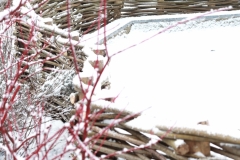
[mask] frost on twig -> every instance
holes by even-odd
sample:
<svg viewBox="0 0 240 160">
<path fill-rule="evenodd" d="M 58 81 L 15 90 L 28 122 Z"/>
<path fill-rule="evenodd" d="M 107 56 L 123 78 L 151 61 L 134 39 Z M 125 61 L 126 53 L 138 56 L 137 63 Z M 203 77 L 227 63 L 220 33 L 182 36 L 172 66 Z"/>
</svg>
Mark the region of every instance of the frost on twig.
<svg viewBox="0 0 240 160">
<path fill-rule="evenodd" d="M 61 96 L 68 95 L 73 91 L 71 81 L 72 76 L 73 78 L 74 71 L 72 70 L 63 70 L 60 72 L 45 73 L 46 77 L 47 76 L 46 80 L 41 86 L 38 91 L 38 95 L 37 93 L 38 98 L 48 98 L 54 96 Z"/>
</svg>

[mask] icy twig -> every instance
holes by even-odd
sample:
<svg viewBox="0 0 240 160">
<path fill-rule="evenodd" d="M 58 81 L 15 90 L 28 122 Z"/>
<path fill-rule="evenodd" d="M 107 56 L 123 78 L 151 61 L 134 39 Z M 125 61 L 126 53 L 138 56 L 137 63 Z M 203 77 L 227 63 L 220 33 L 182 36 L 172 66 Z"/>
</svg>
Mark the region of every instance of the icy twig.
<svg viewBox="0 0 240 160">
<path fill-rule="evenodd" d="M 14 13 L 18 11 L 27 1 L 28 0 L 20 0 L 19 4 L 17 5 L 15 5 L 9 8 L 4 9 L 1 13 L 0 11 L 0 22 L 1 22 L 5 19 L 9 18 L 9 15 L 14 15 Z"/>
</svg>

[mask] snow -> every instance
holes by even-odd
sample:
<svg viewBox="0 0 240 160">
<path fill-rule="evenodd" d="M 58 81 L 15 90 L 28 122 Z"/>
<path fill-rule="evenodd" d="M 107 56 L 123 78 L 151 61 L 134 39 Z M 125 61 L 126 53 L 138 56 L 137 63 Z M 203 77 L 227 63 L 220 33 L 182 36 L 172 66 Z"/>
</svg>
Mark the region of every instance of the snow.
<svg viewBox="0 0 240 160">
<path fill-rule="evenodd" d="M 71 34 L 72 37 L 76 37 L 75 36 L 79 37 L 79 31 L 72 31 Z"/>
<path fill-rule="evenodd" d="M 107 48 L 103 45 L 93 45 L 89 47 L 92 48 L 94 50 L 103 50 Z"/>
<path fill-rule="evenodd" d="M 174 142 L 176 146 L 180 146 L 186 144 L 184 141 L 185 140 L 178 139 Z"/>
<path fill-rule="evenodd" d="M 235 16 L 240 12 L 228 12 L 236 17 L 221 18 L 222 13 L 218 15 L 214 14 L 218 19 L 212 19 L 205 18 L 178 26 L 145 42 L 128 49 L 125 49 L 139 43 L 171 25 L 177 22 L 167 21 L 158 22 L 149 17 L 153 21 L 148 23 L 136 23 L 131 25 L 131 29 L 128 34 L 123 32 L 121 35 L 116 35 L 113 30 L 109 31 L 107 47 L 110 56 L 122 50 L 125 50 L 113 57 L 109 66 L 111 77 L 111 90 L 121 92 L 114 104 L 110 105 L 102 101 L 98 104 L 118 110 L 126 110 L 134 113 L 144 111 L 141 116 L 127 123 L 130 126 L 147 130 L 154 129 L 157 125 L 166 123 L 170 126 L 177 124 L 196 127 L 198 122 L 208 120 L 213 129 L 211 133 L 221 132 L 239 137 L 239 123 L 238 113 L 236 110 L 240 104 L 239 98 L 240 94 L 240 77 L 239 73 L 240 67 L 240 59 L 238 43 L 237 39 L 240 35 L 240 18 Z M 115 26 L 120 23 L 128 27 L 129 20 L 123 19 L 111 24 L 109 28 Z M 235 133 L 224 132 L 229 129 Z"/>
<path fill-rule="evenodd" d="M 63 149 L 63 145 L 64 146 L 66 145 L 66 141 L 68 136 L 68 133 L 65 131 L 58 139 L 52 150 L 51 148 L 48 158 L 50 159 L 57 155 L 62 153 Z M 63 123 L 59 120 L 51 120 L 48 116 L 45 121 L 50 121 L 45 124 L 43 124 L 43 128 L 45 128 L 44 126 L 52 125 L 51 126 L 51 127 L 50 131 L 48 135 L 48 137 L 51 137 L 53 135 L 59 130 L 64 127 L 64 123 Z M 62 159 L 68 159 L 70 155 L 70 153 L 66 153 Z"/>
<path fill-rule="evenodd" d="M 97 60 L 104 60 L 104 57 L 103 56 L 99 56 L 94 53 L 91 48 L 87 47 L 84 47 L 82 50 L 84 53 L 85 54 L 88 56 L 88 60 L 96 61 Z"/>
<path fill-rule="evenodd" d="M 216 157 L 216 159 L 227 160 L 233 160 L 230 158 L 226 157 L 222 155 L 211 151 L 210 154 L 211 152 L 211 156 Z"/>
<path fill-rule="evenodd" d="M 196 155 L 198 157 L 205 157 L 201 152 L 197 152 L 193 154 Z"/>
<path fill-rule="evenodd" d="M 125 60 L 124 65 L 123 66 L 121 61 L 117 64 L 115 61 L 111 63 L 117 66 L 120 65 L 124 68 L 121 68 L 122 72 L 112 69 L 118 73 L 118 77 L 128 77 L 126 83 L 133 91 L 138 88 L 142 90 L 142 95 L 137 94 L 132 93 L 133 96 L 139 99 L 143 95 L 151 97 L 142 98 L 146 99 L 153 104 L 154 103 L 159 106 L 164 106 L 164 110 L 174 109 L 176 113 L 183 110 L 188 112 L 196 106 L 195 114 L 192 115 L 196 116 L 196 112 L 201 113 L 202 116 L 209 113 L 212 115 L 211 109 L 210 107 L 221 110 L 229 106 L 228 110 L 236 108 L 240 103 L 235 101 L 239 95 L 239 75 L 237 74 L 239 66 L 238 62 L 239 60 L 237 44 L 233 37 L 237 37 L 237 32 L 240 28 L 230 28 L 224 30 L 222 29 L 196 32 L 190 31 L 183 33 L 177 33 L 169 35 L 163 35 L 153 41 L 130 50 L 126 53 L 122 54 Z M 125 43 L 130 42 L 130 38 L 125 38 Z M 125 59 L 130 59 L 134 61 L 128 63 Z M 227 114 L 222 111 L 223 115 L 219 115 L 219 118 Z M 225 33 L 226 35 L 220 35 L 217 33 Z M 133 78 L 129 74 L 136 74 Z M 136 38 L 137 32 L 132 36 Z M 174 46 L 169 46 L 169 43 L 173 44 Z M 135 57 L 139 57 L 134 62 Z M 119 74 L 123 72 L 124 69 L 124 75 Z M 111 44 L 109 44 L 109 50 L 110 50 Z M 158 57 L 154 58 L 157 53 Z M 115 74 L 111 76 L 115 78 Z M 230 42 L 228 45 L 225 43 Z M 178 114 L 174 116 L 180 116 Z M 204 37 L 210 35 L 206 38 Z M 225 106 L 224 108 L 220 106 Z M 129 83 L 130 76 L 131 78 Z"/>
<path fill-rule="evenodd" d="M 132 135 L 130 133 L 120 128 L 115 128 L 116 131 L 122 134 L 128 135 Z M 111 124 L 110 122 L 109 124 Z"/>
<path fill-rule="evenodd" d="M 221 146 L 234 148 L 235 149 L 240 149 L 240 145 L 234 144 L 224 143 L 220 143 Z"/>
</svg>

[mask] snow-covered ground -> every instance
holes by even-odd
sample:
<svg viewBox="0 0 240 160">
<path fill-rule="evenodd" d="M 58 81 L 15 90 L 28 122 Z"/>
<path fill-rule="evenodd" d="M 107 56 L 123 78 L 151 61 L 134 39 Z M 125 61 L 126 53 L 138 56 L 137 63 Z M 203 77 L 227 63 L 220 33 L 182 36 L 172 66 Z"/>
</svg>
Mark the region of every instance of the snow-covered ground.
<svg viewBox="0 0 240 160">
<path fill-rule="evenodd" d="M 65 147 L 67 143 L 67 139 L 69 135 L 67 131 L 64 131 L 54 144 L 53 148 L 49 151 L 47 159 L 52 159 L 57 156 L 63 153 Z M 44 128 L 48 128 L 46 127 L 51 126 L 51 128 L 49 132 L 48 137 L 50 137 L 56 134 L 56 132 L 63 128 L 64 127 L 64 123 L 62 121 L 58 120 L 52 120 L 51 118 L 47 117 L 45 117 L 44 120 L 44 122 L 47 122 L 42 124 L 43 129 Z M 71 155 L 71 152 L 68 152 L 63 155 L 62 159 L 70 159 Z M 49 147 L 51 144 L 52 141 L 52 144 L 55 139 L 54 139 L 49 143 L 47 144 L 45 149 L 49 148 Z M 43 153 L 45 153 L 44 151 Z"/>
<path fill-rule="evenodd" d="M 65 152 L 64 151 L 64 150 L 67 145 L 67 139 L 69 135 L 67 131 L 66 130 L 61 133 L 58 132 L 64 127 L 64 123 L 62 121 L 58 120 L 53 120 L 52 118 L 48 117 L 44 117 L 43 120 L 41 127 L 42 130 L 40 138 L 41 139 L 39 143 L 42 144 L 47 140 L 49 142 L 43 147 L 42 147 L 38 154 L 39 157 L 32 157 L 32 159 L 43 159 L 43 158 L 45 155 L 47 159 L 56 159 L 55 157 L 60 155 Z M 65 159 L 70 159 L 71 155 L 72 152 L 68 152 L 64 154 L 63 155 L 61 159 L 67 160 Z M 31 151 L 31 149 L 28 150 L 30 154 L 31 153 L 39 146 L 35 143 L 33 144 L 32 144 L 30 148 L 33 147 Z M 47 133 L 46 135 L 43 133 Z M 61 135 L 58 137 L 59 134 Z M 31 131 L 34 132 L 34 130 Z M 43 137 L 46 136 L 48 137 Z M 51 137 L 54 136 L 53 138 Z M 51 146 L 51 150 L 50 148 Z M 49 149 L 49 153 L 48 151 Z"/>
<path fill-rule="evenodd" d="M 122 91 L 116 103 L 127 104 L 127 110 L 136 112 L 150 107 L 152 107 L 144 112 L 146 122 L 139 124 L 139 127 L 151 127 L 150 123 L 154 120 L 154 116 L 158 120 L 173 120 L 173 123 L 178 122 L 183 122 L 195 124 L 200 121 L 209 120 L 210 125 L 221 127 L 225 129 L 228 127 L 240 128 L 239 123 L 240 118 L 238 110 L 240 106 L 240 49 L 238 44 L 238 40 L 240 36 L 240 18 L 231 18 L 225 20 L 195 21 L 184 24 L 172 29 L 149 40 L 125 51 L 117 55 L 112 59 L 110 64 L 111 76 L 111 86 L 113 90 Z M 155 34 L 164 28 L 176 22 L 150 22 L 152 23 L 134 24 L 131 28 L 130 33 L 119 35 L 108 41 L 108 50 L 109 54 L 113 54 L 145 39 Z"/>
</svg>

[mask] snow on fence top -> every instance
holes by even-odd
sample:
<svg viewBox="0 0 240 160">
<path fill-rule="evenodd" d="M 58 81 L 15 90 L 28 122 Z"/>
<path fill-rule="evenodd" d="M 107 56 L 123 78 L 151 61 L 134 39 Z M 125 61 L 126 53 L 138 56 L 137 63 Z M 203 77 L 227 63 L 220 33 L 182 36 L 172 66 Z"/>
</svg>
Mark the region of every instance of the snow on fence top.
<svg viewBox="0 0 240 160">
<path fill-rule="evenodd" d="M 197 15 L 201 15 L 201 13 L 195 13 L 193 14 L 185 14 L 171 15 L 153 16 L 131 17 L 122 18 L 114 21 L 105 26 L 106 30 L 106 32 L 104 36 L 103 32 L 104 34 L 104 28 L 100 28 L 98 32 L 93 32 L 82 37 L 82 43 L 98 44 L 102 44 L 104 40 L 105 35 L 107 40 L 113 38 L 117 35 L 130 32 L 132 24 L 141 24 L 155 22 L 155 23 L 160 22 L 165 23 L 176 23 L 183 20 L 193 18 L 191 17 L 196 17 Z M 240 15 L 240 11 L 221 11 L 223 12 L 216 13 L 212 13 L 201 17 L 196 20 L 200 20 L 209 21 L 212 20 L 221 20 L 239 17 Z M 97 36 L 99 37 L 98 41 L 97 42 L 96 38 L 91 38 Z"/>
</svg>

